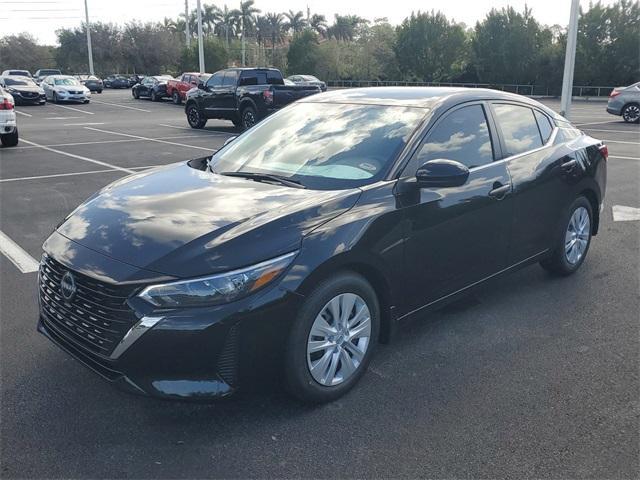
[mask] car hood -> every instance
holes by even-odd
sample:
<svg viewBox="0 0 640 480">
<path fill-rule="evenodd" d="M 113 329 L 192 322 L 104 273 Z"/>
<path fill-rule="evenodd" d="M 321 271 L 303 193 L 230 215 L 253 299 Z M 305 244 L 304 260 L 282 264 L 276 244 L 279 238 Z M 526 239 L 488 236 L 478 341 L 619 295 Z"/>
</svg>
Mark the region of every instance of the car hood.
<svg viewBox="0 0 640 480">
<path fill-rule="evenodd" d="M 72 212 L 57 229 L 61 235 L 88 248 L 138 268 L 176 277 L 192 277 L 245 266 L 298 249 L 305 234 L 312 229 L 350 209 L 358 199 L 361 190 L 321 191 L 295 188 L 212 174 L 181 163 L 130 176 L 114 183 L 100 191 Z"/>
<path fill-rule="evenodd" d="M 53 87 L 55 91 L 65 91 L 74 90 L 72 91 L 84 90 L 87 88 L 82 85 L 56 85 Z"/>
<path fill-rule="evenodd" d="M 42 88 L 38 86 L 18 85 L 16 86 L 10 86 L 6 88 L 9 89 L 15 90 L 21 92 L 32 92 L 43 93 L 43 92 Z"/>
</svg>

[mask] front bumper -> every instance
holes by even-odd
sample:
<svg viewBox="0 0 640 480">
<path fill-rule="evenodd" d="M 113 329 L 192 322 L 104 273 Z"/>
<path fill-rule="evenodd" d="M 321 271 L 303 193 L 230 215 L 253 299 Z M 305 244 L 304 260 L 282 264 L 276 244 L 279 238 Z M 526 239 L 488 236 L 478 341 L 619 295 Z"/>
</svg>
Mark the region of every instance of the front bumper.
<svg viewBox="0 0 640 480">
<path fill-rule="evenodd" d="M 40 313 L 37 330 L 83 364 L 116 386 L 128 392 L 169 399 L 196 400 L 209 400 L 228 396 L 238 389 L 250 386 L 258 379 L 264 379 L 279 363 L 289 323 L 297 310 L 299 297 L 275 286 L 257 294 L 227 305 L 159 312 L 154 310 L 145 302 L 133 295 L 128 302 L 138 320 L 111 353 L 99 354 L 89 348 L 73 331 L 76 324 L 80 330 L 88 325 L 69 320 L 69 315 L 65 315 L 64 308 L 52 312 L 45 298 L 53 292 L 43 293 L 43 283 L 40 283 Z M 41 266 L 39 282 L 46 276 Z"/>
<path fill-rule="evenodd" d="M 70 94 L 56 93 L 57 99 L 59 101 L 64 101 L 83 102 L 91 99 L 90 91 L 86 93 L 74 94 Z"/>
<path fill-rule="evenodd" d="M 15 91 L 10 93 L 14 97 L 14 101 L 19 105 L 26 104 L 36 104 L 47 101 L 44 93 L 35 95 L 33 96 L 28 94 Z"/>
</svg>

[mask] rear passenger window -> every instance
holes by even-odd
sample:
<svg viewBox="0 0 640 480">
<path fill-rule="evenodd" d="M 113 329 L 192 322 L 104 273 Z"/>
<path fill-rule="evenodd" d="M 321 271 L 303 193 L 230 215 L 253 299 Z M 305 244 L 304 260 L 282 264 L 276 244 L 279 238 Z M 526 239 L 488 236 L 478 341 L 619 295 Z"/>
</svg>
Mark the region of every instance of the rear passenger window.
<svg viewBox="0 0 640 480">
<path fill-rule="evenodd" d="M 507 156 L 514 155 L 529 151 L 542 146 L 542 142 L 539 130 L 533 112 L 530 108 L 522 106 L 507 104 L 494 104 L 494 110 L 496 114 L 497 121 L 503 134 Z"/>
<path fill-rule="evenodd" d="M 534 112 L 542 138 L 542 143 L 546 144 L 550 137 L 553 130 L 551 123 L 547 116 L 538 111 L 534 111 Z"/>
<path fill-rule="evenodd" d="M 429 134 L 426 141 L 422 146 L 418 154 L 416 169 L 426 162 L 435 159 L 445 159 L 458 161 L 470 168 L 487 164 L 493 161 L 493 151 L 485 114 L 482 105 L 471 105 L 454 111 L 441 120 Z"/>
<path fill-rule="evenodd" d="M 269 70 L 267 73 L 267 83 L 271 85 L 280 85 L 284 84 L 283 78 L 279 72 Z"/>
</svg>

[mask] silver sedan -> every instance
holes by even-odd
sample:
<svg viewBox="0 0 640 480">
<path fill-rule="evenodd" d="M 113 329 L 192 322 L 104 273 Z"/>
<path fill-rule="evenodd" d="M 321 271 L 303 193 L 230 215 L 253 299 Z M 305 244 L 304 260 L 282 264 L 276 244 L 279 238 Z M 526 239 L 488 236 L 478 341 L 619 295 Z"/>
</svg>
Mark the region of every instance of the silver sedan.
<svg viewBox="0 0 640 480">
<path fill-rule="evenodd" d="M 75 77 L 64 75 L 51 75 L 44 78 L 41 85 L 45 93 L 46 98 L 56 103 L 63 101 L 71 101 L 89 103 L 91 97 L 91 93 L 89 89 L 83 85 Z"/>
<path fill-rule="evenodd" d="M 607 112 L 614 115 L 622 116 L 625 122 L 632 123 L 636 123 L 640 122 L 640 81 L 627 87 L 618 87 L 613 90 L 610 95 L 607 107 Z"/>
</svg>

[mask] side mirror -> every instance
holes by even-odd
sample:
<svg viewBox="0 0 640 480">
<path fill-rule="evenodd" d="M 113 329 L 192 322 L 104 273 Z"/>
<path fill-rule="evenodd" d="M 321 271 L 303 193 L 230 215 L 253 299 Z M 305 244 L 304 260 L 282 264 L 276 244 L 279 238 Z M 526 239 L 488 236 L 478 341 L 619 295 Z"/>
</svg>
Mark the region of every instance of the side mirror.
<svg viewBox="0 0 640 480">
<path fill-rule="evenodd" d="M 469 169 L 461 163 L 456 161 L 443 159 L 435 159 L 425 163 L 417 170 L 416 175 L 417 185 L 422 188 L 425 187 L 454 187 L 463 185 L 467 181 L 469 174 Z"/>
<path fill-rule="evenodd" d="M 201 82 L 197 84 L 197 88 L 203 90 L 207 90 L 206 85 L 206 84 Z"/>
<path fill-rule="evenodd" d="M 224 142 L 223 147 L 223 148 L 233 141 L 237 138 L 237 136 L 234 136 L 230 137 Z"/>
</svg>

